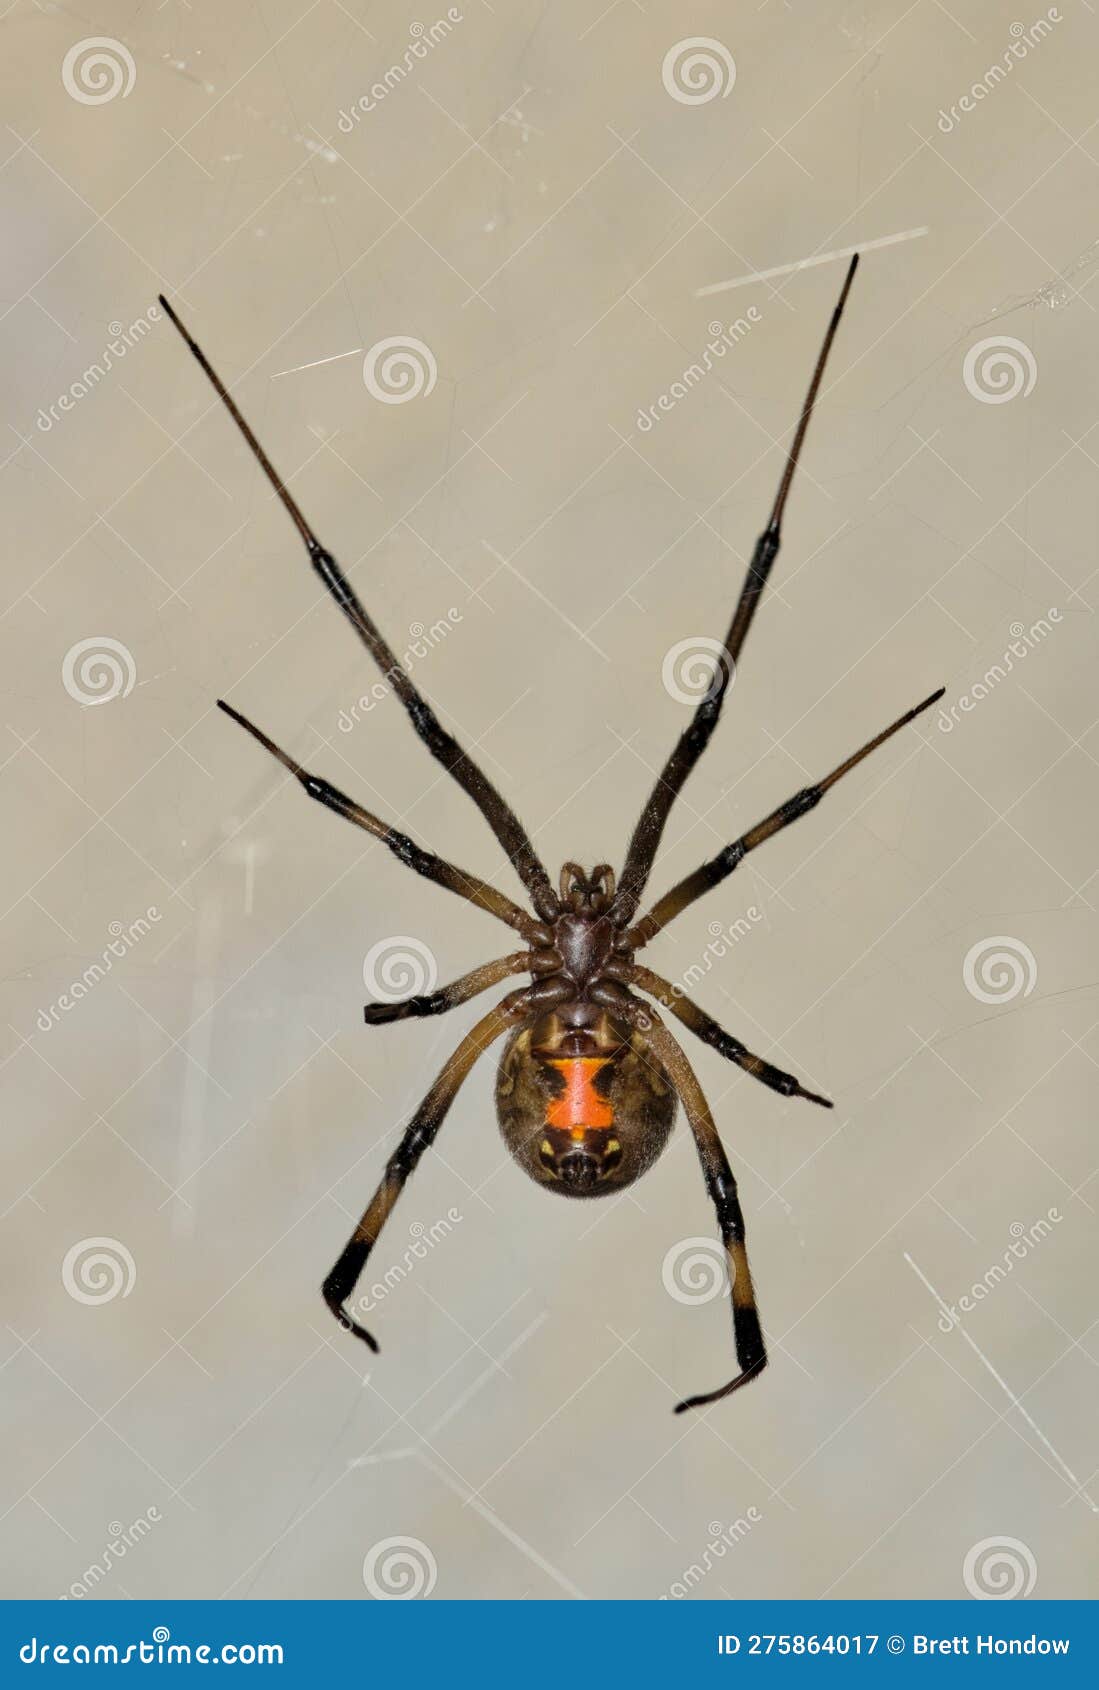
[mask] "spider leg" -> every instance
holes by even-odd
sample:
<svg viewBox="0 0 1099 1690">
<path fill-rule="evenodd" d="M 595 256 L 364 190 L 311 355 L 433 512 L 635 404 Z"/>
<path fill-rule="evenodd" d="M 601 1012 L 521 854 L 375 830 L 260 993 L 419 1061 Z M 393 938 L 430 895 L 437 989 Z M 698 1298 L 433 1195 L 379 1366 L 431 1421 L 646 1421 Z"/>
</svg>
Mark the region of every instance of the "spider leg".
<svg viewBox="0 0 1099 1690">
<path fill-rule="evenodd" d="M 731 1295 L 736 1353 L 741 1371 L 728 1384 L 708 1393 L 692 1396 L 677 1404 L 676 1413 L 717 1401 L 759 1376 L 768 1360 L 754 1292 L 745 1241 L 745 1227 L 735 1179 L 716 1128 L 708 1102 L 682 1048 L 653 1011 L 634 998 L 625 1012 L 669 1077 L 683 1105 L 693 1135 L 708 1192 L 714 1205 L 727 1263 Z"/>
<path fill-rule="evenodd" d="M 498 1037 L 528 1016 L 528 993 L 521 989 L 509 995 L 467 1033 L 442 1070 L 409 1123 L 398 1146 L 388 1160 L 383 1178 L 341 1255 L 324 1282 L 323 1299 L 340 1324 L 376 1352 L 379 1348 L 372 1335 L 347 1312 L 343 1305 L 351 1295 L 383 1227 L 424 1151 L 432 1144 L 453 1101 L 479 1055 Z"/>
<path fill-rule="evenodd" d="M 411 997 L 399 1002 L 384 1002 L 367 1004 L 364 1009 L 364 1019 L 368 1025 L 380 1025 L 408 1018 L 441 1014 L 466 1002 L 512 975 L 531 969 L 531 952 L 524 950 L 479 966 L 449 984 L 430 993 Z"/>
<path fill-rule="evenodd" d="M 405 708 L 418 735 L 479 808 L 512 863 L 542 919 L 553 919 L 558 912 L 557 902 L 545 870 L 521 822 L 483 772 L 442 725 L 361 604 L 334 557 L 321 544 L 226 387 L 163 294 L 158 300 L 213 386 L 297 528 L 315 570 L 360 637 Z"/>
<path fill-rule="evenodd" d="M 683 994 L 678 987 L 640 965 L 627 965 L 622 977 L 653 997 L 704 1042 L 768 1087 L 788 1097 L 801 1097 L 827 1108 L 835 1107 L 831 1100 L 803 1088 L 796 1078 L 749 1051 L 740 1041 L 727 1032 L 699 1006 Z"/>
<path fill-rule="evenodd" d="M 475 905 L 498 917 L 526 937 L 533 931 L 534 924 L 530 916 L 504 894 L 477 877 L 451 864 L 416 845 L 411 839 L 367 811 L 327 781 L 308 772 L 243 715 L 224 701 L 218 700 L 218 707 L 244 728 L 295 776 L 309 796 L 365 830 L 386 845 L 401 861 L 426 878 L 456 893 Z"/>
<path fill-rule="evenodd" d="M 940 688 L 879 733 L 817 783 L 799 791 L 758 824 L 664 894 L 649 913 L 628 932 L 627 937 L 631 950 L 640 949 L 686 908 L 732 873 L 747 853 L 815 807 L 830 787 L 894 734 L 941 698 L 946 688 Z"/>
<path fill-rule="evenodd" d="M 614 907 L 615 921 L 624 926 L 632 920 L 651 870 L 668 815 L 687 778 L 707 746 L 719 717 L 730 679 L 780 545 L 782 517 L 830 351 L 858 263 L 857 253 L 850 265 L 819 354 L 767 526 L 757 541 L 724 644 L 724 648 L 710 692 L 702 699 L 657 780 L 631 838 Z"/>
</svg>

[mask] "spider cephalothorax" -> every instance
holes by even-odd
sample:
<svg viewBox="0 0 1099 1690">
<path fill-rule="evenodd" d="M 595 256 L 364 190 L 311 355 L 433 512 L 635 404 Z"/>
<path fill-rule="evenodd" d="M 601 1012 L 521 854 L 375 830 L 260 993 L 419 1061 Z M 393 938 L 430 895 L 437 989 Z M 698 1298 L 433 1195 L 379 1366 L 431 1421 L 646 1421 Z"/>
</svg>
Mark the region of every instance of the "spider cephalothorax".
<svg viewBox="0 0 1099 1690">
<path fill-rule="evenodd" d="M 320 777 L 312 775 L 234 708 L 218 704 L 282 763 L 312 797 L 380 840 L 407 866 L 512 927 L 525 947 L 469 972 L 446 987 L 394 1004 L 367 1005 L 367 1024 L 441 1013 L 518 974 L 530 974 L 530 985 L 513 990 L 466 1034 L 406 1127 L 375 1194 L 323 1287 L 325 1301 L 342 1326 L 376 1350 L 376 1342 L 345 1307 L 382 1229 L 422 1153 L 431 1145 L 462 1083 L 483 1049 L 506 1035 L 495 1094 L 501 1134 L 519 1165 L 544 1188 L 572 1196 L 608 1195 L 633 1183 L 655 1160 L 669 1137 L 678 1100 L 683 1104 L 727 1255 L 738 1373 L 727 1385 L 677 1404 L 678 1410 L 713 1402 L 757 1376 L 766 1363 L 736 1183 L 704 1094 L 681 1046 L 639 992 L 656 1001 L 711 1047 L 775 1091 L 831 1107 L 829 1101 L 749 1050 L 671 983 L 635 961 L 635 954 L 687 907 L 726 878 L 750 851 L 812 809 L 837 780 L 943 694 L 941 688 L 890 725 L 814 784 L 804 788 L 662 896 L 640 920 L 637 914 L 671 806 L 714 731 L 742 647 L 779 548 L 782 518 L 822 377 L 858 260 L 853 259 L 823 342 L 766 527 L 757 541 L 710 687 L 665 763 L 633 833 L 620 879 L 606 863 L 587 873 L 574 863 L 564 865 L 557 892 L 516 814 L 437 718 L 370 618 L 332 555 L 322 546 L 207 359 L 163 297 L 161 303 L 221 397 L 298 529 L 317 574 L 380 667 L 429 750 L 477 804 L 526 889 L 530 911 L 478 877 L 426 851 Z"/>
</svg>

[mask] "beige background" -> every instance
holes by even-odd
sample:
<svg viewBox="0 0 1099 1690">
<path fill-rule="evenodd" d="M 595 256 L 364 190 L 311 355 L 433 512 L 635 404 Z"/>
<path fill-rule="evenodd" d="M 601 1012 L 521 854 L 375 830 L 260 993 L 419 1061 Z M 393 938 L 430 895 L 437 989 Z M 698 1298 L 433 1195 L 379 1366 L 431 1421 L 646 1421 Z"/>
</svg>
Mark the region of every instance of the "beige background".
<svg viewBox="0 0 1099 1690">
<path fill-rule="evenodd" d="M 339 0 L 65 7 L 15 2 L 2 16 L 4 512 L 3 978 L 5 1595 L 59 1596 L 150 1508 L 155 1526 L 94 1588 L 100 1595 L 364 1598 L 363 1561 L 386 1538 L 408 1537 L 435 1597 L 658 1597 L 703 1565 L 697 1596 L 963 1596 L 966 1554 L 1002 1537 L 1037 1596 L 1095 1591 L 1096 886 L 1095 519 L 1099 485 L 1095 79 L 1099 17 L 1081 0 L 949 129 L 948 113 L 1040 14 L 991 3 L 540 4 L 479 1 L 345 134 L 345 113 L 443 12 Z M 659 939 L 651 963 L 673 977 L 701 965 L 697 996 L 737 1034 L 837 1099 L 833 1116 L 780 1099 L 693 1047 L 741 1181 L 773 1367 L 758 1385 L 701 1415 L 672 1419 L 675 1398 L 726 1379 L 734 1362 L 723 1303 L 680 1304 L 661 1283 L 667 1251 L 714 1226 L 685 1130 L 635 1193 L 604 1205 L 554 1204 L 508 1164 L 491 1115 L 492 1065 L 478 1068 L 377 1252 L 380 1273 L 453 1207 L 462 1219 L 383 1299 L 373 1362 L 328 1318 L 317 1293 L 408 1112 L 472 1016 L 364 1030 L 364 955 L 393 935 L 427 946 L 444 980 L 509 947 L 508 935 L 312 805 L 212 705 L 223 693 L 305 760 L 434 847 L 514 891 L 491 834 L 386 699 L 346 733 L 338 721 L 375 678 L 242 445 L 171 328 L 161 321 L 66 410 L 49 410 L 166 287 L 205 344 L 395 646 L 454 612 L 416 678 L 509 794 L 549 861 L 615 859 L 686 711 L 660 682 L 666 651 L 688 636 L 721 636 L 844 265 L 838 260 L 701 299 L 699 287 L 927 227 L 866 255 L 790 511 L 784 550 L 718 736 L 668 827 L 657 892 L 940 682 L 954 705 L 1041 616 L 1047 629 L 948 733 L 928 715 Z M 425 342 L 438 370 L 432 392 L 392 405 L 366 390 L 363 352 L 391 335 Z M 736 60 L 735 86 L 698 105 L 673 97 L 660 73 L 669 48 L 714 36 Z M 62 82 L 65 54 L 91 36 L 111 37 L 125 95 L 84 104 Z M 979 340 L 1008 335 L 1031 391 L 988 404 L 962 367 Z M 755 305 L 760 322 L 649 430 L 637 425 L 725 323 Z M 130 1294 L 82 1303 L 62 1283 L 67 1252 L 106 1237 Z M 129 691 L 91 705 L 62 679 L 67 652 L 111 639 Z M 955 1332 L 943 1333 L 932 1288 L 953 1303 L 1053 1209 L 1059 1217 Z M 68 1012 L 48 1010 L 149 907 L 160 917 Z M 981 1001 L 962 980 L 968 952 L 1005 938 L 1019 966 Z M 712 1531 L 749 1518 L 737 1548 L 703 1566 Z M 711 923 L 742 931 L 716 958 Z"/>
</svg>

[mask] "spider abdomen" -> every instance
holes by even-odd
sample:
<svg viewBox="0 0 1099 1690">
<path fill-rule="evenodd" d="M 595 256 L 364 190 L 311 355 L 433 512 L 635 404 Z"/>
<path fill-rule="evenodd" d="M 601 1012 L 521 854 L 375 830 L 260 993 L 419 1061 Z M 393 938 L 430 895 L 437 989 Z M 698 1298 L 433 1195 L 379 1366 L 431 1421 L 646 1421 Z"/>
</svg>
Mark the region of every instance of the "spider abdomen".
<svg viewBox="0 0 1099 1690">
<path fill-rule="evenodd" d="M 671 1132 L 677 1099 L 669 1079 L 632 1030 L 597 1005 L 582 1000 L 565 1005 L 514 1033 L 503 1050 L 498 1072 L 495 1103 L 502 1136 L 519 1165 L 540 1185 L 568 1196 L 599 1196 L 621 1189 L 639 1178 L 659 1156 Z"/>
</svg>

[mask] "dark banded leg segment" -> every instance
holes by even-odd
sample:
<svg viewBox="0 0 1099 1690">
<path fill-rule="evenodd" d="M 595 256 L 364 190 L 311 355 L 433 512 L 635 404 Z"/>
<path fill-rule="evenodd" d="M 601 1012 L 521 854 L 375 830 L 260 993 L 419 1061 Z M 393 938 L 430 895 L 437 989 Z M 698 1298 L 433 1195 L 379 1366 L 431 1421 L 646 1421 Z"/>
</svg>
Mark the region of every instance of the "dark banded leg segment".
<svg viewBox="0 0 1099 1690">
<path fill-rule="evenodd" d="M 366 831 L 383 843 L 405 864 L 421 875 L 501 919 L 527 939 L 535 925 L 530 916 L 504 894 L 475 876 L 451 864 L 416 845 L 411 839 L 367 811 L 327 781 L 310 773 L 244 716 L 221 699 L 217 706 L 247 731 L 297 779 L 309 796 Z"/>
<path fill-rule="evenodd" d="M 687 907 L 728 877 L 750 851 L 813 809 L 837 781 L 881 745 L 941 698 L 946 688 L 940 688 L 875 736 L 817 783 L 801 790 L 779 806 L 766 818 L 664 894 L 645 917 L 629 931 L 627 936 L 631 951 L 641 948 Z"/>
<path fill-rule="evenodd" d="M 378 1346 L 373 1336 L 343 1307 L 352 1293 L 382 1230 L 399 1197 L 425 1150 L 431 1145 L 460 1088 L 479 1056 L 493 1041 L 526 1018 L 529 1004 L 525 989 L 514 992 L 479 1021 L 463 1039 L 435 1081 L 410 1122 L 398 1146 L 388 1160 L 383 1178 L 344 1250 L 323 1284 L 323 1299 L 341 1326 L 377 1352 Z"/>
<path fill-rule="evenodd" d="M 797 1078 L 755 1055 L 675 986 L 646 968 L 632 964 L 624 973 L 625 978 L 656 999 L 700 1039 L 762 1083 L 784 1096 L 804 1098 L 826 1108 L 834 1107 L 832 1101 L 802 1087 Z"/>
<path fill-rule="evenodd" d="M 708 1193 L 713 1202 L 726 1258 L 732 1306 L 735 1349 L 741 1372 L 726 1384 L 710 1392 L 689 1397 L 676 1405 L 675 1413 L 712 1403 L 729 1395 L 759 1376 L 768 1362 L 746 1249 L 745 1226 L 735 1179 L 716 1128 L 707 1100 L 682 1048 L 650 1008 L 634 999 L 628 1010 L 631 1021 L 673 1083 L 684 1108 L 695 1141 Z"/>
<path fill-rule="evenodd" d="M 432 754 L 476 803 L 515 868 L 542 920 L 552 920 L 558 913 L 557 901 L 545 870 L 517 816 L 482 771 L 441 724 L 361 604 L 333 555 L 322 545 L 226 387 L 163 294 L 158 301 L 215 389 L 300 534 L 314 569 L 353 627 L 405 708 L 415 730 Z"/>
<path fill-rule="evenodd" d="M 712 687 L 698 707 L 659 776 L 631 838 L 615 901 L 614 918 L 621 927 L 632 921 L 653 864 L 668 815 L 689 774 L 705 750 L 718 720 L 729 682 L 780 547 L 782 519 L 826 365 L 858 262 L 857 254 L 851 262 L 820 351 L 768 522 L 755 547 L 726 638 Z"/>
<path fill-rule="evenodd" d="M 368 1004 L 363 1008 L 366 1025 L 381 1025 L 409 1018 L 417 1018 L 442 1014 L 462 1004 L 509 977 L 531 969 L 531 955 L 530 951 L 520 951 L 476 968 L 442 988 L 397 1002 Z"/>
</svg>

